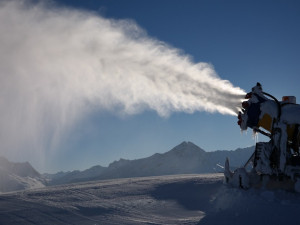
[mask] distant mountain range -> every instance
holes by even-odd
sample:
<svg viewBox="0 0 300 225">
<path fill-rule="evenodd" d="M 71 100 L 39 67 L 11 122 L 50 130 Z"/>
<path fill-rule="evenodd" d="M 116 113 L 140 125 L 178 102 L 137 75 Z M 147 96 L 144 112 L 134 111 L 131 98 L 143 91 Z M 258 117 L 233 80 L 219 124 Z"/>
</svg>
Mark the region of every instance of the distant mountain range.
<svg viewBox="0 0 300 225">
<path fill-rule="evenodd" d="M 61 172 L 54 174 L 42 174 L 47 179 L 49 184 L 53 185 L 80 182 L 98 180 L 120 178 L 151 176 L 181 174 L 206 173 L 223 172 L 222 168 L 227 156 L 230 160 L 230 164 L 234 167 L 239 167 L 245 163 L 254 151 L 254 147 L 255 146 L 241 149 L 240 148 L 233 151 L 221 151 L 207 152 L 191 142 L 183 142 L 166 153 L 161 154 L 157 153 L 149 157 L 135 160 L 130 160 L 122 159 L 113 162 L 107 167 L 95 166 L 83 171 Z"/>
<path fill-rule="evenodd" d="M 98 180 L 120 178 L 152 176 L 180 174 L 189 174 L 223 172 L 222 168 L 227 156 L 230 160 L 230 164 L 234 167 L 238 167 L 244 164 L 254 151 L 254 147 L 239 149 L 232 151 L 221 151 L 207 152 L 191 142 L 183 142 L 166 153 L 161 154 L 157 153 L 149 157 L 135 160 L 130 160 L 122 159 L 113 162 L 107 167 L 103 167 L 99 165 L 95 166 L 83 171 L 76 170 L 71 172 L 61 172 L 54 174 L 41 174 L 34 169 L 28 162 L 20 163 L 9 162 L 6 158 L 0 156 L 0 192 L 5 192 L 44 187 L 45 186 Z"/>
</svg>

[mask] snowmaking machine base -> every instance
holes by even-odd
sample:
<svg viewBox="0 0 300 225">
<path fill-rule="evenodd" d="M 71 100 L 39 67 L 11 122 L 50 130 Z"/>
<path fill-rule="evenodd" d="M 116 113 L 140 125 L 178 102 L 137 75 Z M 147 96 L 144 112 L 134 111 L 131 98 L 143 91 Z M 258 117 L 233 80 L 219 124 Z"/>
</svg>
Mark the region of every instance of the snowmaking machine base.
<svg viewBox="0 0 300 225">
<path fill-rule="evenodd" d="M 270 142 L 260 142 L 256 143 L 255 150 L 243 167 L 239 168 L 232 172 L 229 165 L 229 160 L 226 158 L 224 175 L 226 184 L 245 189 L 252 188 L 281 189 L 300 192 L 300 154 L 299 150 L 300 140 L 300 105 L 296 104 L 295 96 L 287 96 L 283 97 L 282 101 L 278 101 L 275 97 L 262 91 L 262 86 L 258 83 L 244 98 L 248 100 L 242 103 L 242 109 L 238 115 L 238 123 L 243 131 L 250 127 L 254 132 L 258 132 L 270 138 Z"/>
</svg>

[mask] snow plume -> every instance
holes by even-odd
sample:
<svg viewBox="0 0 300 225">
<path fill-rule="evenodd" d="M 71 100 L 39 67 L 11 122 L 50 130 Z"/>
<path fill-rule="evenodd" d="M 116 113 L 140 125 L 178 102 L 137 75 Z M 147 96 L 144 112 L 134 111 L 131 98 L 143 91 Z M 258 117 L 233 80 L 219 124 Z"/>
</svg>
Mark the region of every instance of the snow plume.
<svg viewBox="0 0 300 225">
<path fill-rule="evenodd" d="M 91 110 L 106 110 L 120 114 L 134 114 L 146 110 L 155 110 L 160 116 L 168 116 L 171 112 L 178 111 L 191 113 L 197 111 L 218 112 L 224 114 L 235 115 L 244 91 L 239 88 L 233 86 L 230 82 L 220 79 L 210 64 L 204 63 L 194 63 L 189 56 L 185 55 L 179 50 L 150 37 L 132 21 L 107 19 L 93 13 L 71 9 L 57 7 L 44 2 L 15 1 L 1 1 L 0 6 L 0 140 L 1 149 L 8 148 L 18 148 L 27 144 L 31 147 L 42 148 L 48 147 L 74 122 Z"/>
</svg>

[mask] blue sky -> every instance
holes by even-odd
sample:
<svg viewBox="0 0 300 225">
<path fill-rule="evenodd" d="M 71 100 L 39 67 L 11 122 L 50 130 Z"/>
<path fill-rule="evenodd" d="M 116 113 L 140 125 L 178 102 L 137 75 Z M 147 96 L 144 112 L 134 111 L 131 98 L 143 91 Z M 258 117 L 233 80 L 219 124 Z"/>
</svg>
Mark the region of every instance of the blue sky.
<svg viewBox="0 0 300 225">
<path fill-rule="evenodd" d="M 247 91 L 259 81 L 263 86 L 265 91 L 270 93 L 279 98 L 284 95 L 294 95 L 300 100 L 299 80 L 300 76 L 300 1 L 254 1 L 190 0 L 186 1 L 170 0 L 159 1 L 155 0 L 113 0 L 81 0 L 55 0 L 60 7 L 68 7 L 96 12 L 107 18 L 133 20 L 146 31 L 148 35 L 179 49 L 193 58 L 194 62 L 207 62 L 212 64 L 220 77 Z M 59 151 L 49 157 L 44 170 L 52 172 L 62 170 L 85 169 L 98 164 L 106 166 L 111 162 L 120 158 L 133 159 L 149 156 L 157 152 L 165 152 L 183 141 L 191 141 L 207 151 L 220 150 L 232 150 L 237 148 L 250 146 L 255 144 L 251 129 L 246 134 L 242 134 L 237 124 L 237 120 L 234 116 L 222 115 L 217 113 L 197 112 L 193 114 L 181 113 L 173 113 L 167 118 L 162 118 L 152 111 L 146 111 L 140 114 L 121 117 L 104 112 L 94 112 L 76 124 L 73 130 L 62 141 Z M 260 135 L 258 140 L 263 140 Z"/>
</svg>

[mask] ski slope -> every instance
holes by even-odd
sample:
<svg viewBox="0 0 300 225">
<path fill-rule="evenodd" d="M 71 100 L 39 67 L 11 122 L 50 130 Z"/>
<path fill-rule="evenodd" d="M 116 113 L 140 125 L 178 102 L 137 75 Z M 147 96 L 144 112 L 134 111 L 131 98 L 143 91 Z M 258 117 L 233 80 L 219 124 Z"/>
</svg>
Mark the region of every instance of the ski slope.
<svg viewBox="0 0 300 225">
<path fill-rule="evenodd" d="M 181 175 L 118 179 L 56 186 L 19 192 L 14 192 L 0 195 L 0 224 L 109 224 L 204 224 L 247 224 L 274 224 L 300 224 L 299 212 L 300 208 L 300 195 L 283 191 L 247 190 L 234 189 L 223 185 L 223 174 L 206 174 L 204 175 Z"/>
</svg>

